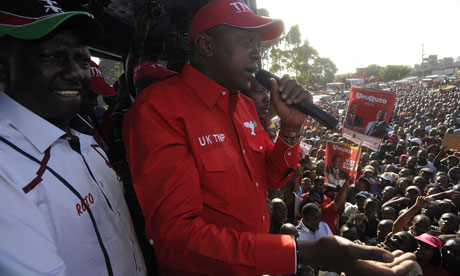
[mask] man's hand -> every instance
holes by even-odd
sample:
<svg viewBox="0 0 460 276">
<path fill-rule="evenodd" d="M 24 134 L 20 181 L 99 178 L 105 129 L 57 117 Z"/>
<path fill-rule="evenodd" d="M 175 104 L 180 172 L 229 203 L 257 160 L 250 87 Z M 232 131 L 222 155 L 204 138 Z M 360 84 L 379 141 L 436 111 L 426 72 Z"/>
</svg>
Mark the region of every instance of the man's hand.
<svg viewBox="0 0 460 276">
<path fill-rule="evenodd" d="M 284 75 L 280 80 L 279 84 L 273 79 L 270 80 L 271 86 L 270 94 L 271 102 L 281 120 L 281 127 L 288 130 L 295 131 L 299 130 L 302 126 L 305 119 L 306 115 L 294 108 L 292 104 L 299 103 L 306 99 L 312 102 L 312 97 L 310 93 L 294 79 L 290 79 L 288 75 Z"/>
<path fill-rule="evenodd" d="M 415 255 L 408 253 L 404 253 L 398 250 L 392 253 L 380 248 L 355 244 L 349 240 L 336 236 L 329 236 L 313 241 L 300 241 L 300 254 L 298 262 L 302 264 L 325 267 L 329 268 L 335 271 L 340 271 L 352 275 L 369 275 L 376 276 L 405 275 L 411 269 L 414 264 Z"/>
<path fill-rule="evenodd" d="M 429 197 L 422 196 L 418 196 L 416 199 L 415 205 L 420 209 L 426 208 L 430 206 L 432 201 L 431 200 Z"/>
</svg>

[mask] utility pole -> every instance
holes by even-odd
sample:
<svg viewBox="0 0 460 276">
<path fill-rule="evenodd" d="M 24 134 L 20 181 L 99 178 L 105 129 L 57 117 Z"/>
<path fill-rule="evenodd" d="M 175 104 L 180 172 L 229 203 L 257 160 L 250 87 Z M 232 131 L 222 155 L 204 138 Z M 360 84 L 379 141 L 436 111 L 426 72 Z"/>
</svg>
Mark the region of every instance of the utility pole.
<svg viewBox="0 0 460 276">
<path fill-rule="evenodd" d="M 422 42 L 422 53 L 421 68 L 423 63 L 424 57 L 424 45 Z M 425 76 L 424 70 L 422 70 L 422 76 Z"/>
<path fill-rule="evenodd" d="M 424 54 L 424 45 L 422 42 L 422 62 L 423 64 Z"/>
</svg>

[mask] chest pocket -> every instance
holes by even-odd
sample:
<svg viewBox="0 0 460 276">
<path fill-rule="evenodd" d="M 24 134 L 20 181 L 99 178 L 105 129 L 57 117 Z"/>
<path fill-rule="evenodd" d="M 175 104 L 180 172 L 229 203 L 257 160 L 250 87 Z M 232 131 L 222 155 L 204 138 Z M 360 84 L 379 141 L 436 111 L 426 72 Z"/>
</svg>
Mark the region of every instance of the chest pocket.
<svg viewBox="0 0 460 276">
<path fill-rule="evenodd" d="M 266 151 L 264 143 L 263 134 L 261 133 L 263 130 L 262 128 L 258 126 L 255 131 L 256 131 L 257 135 L 255 135 L 247 134 L 248 143 L 253 151 L 263 153 Z"/>
<path fill-rule="evenodd" d="M 228 170 L 233 167 L 235 162 L 238 158 L 238 156 L 234 149 L 229 146 L 223 146 L 225 147 L 218 148 L 201 154 L 200 157 L 204 170 L 209 173 L 216 172 L 223 172 Z"/>
<path fill-rule="evenodd" d="M 234 204 L 241 198 L 243 191 L 235 186 L 235 183 L 240 182 L 239 173 L 237 168 L 238 164 L 237 164 L 239 157 L 236 151 L 230 146 L 224 146 L 201 154 L 200 158 L 203 166 L 203 170 L 200 174 L 200 180 L 202 189 L 203 203 L 211 209 L 226 212 L 225 208 Z"/>
</svg>

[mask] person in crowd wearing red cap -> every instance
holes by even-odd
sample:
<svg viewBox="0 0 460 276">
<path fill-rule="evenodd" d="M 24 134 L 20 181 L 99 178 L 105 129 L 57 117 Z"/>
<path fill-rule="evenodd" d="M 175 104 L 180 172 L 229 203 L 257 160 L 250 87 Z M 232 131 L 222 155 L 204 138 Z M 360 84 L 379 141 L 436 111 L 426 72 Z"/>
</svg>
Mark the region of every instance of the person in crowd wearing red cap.
<svg viewBox="0 0 460 276">
<path fill-rule="evenodd" d="M 113 170 L 108 166 L 106 154 L 99 148 L 94 146 L 93 128 L 76 116 L 82 100 L 82 94 L 90 87 L 91 75 L 90 55 L 88 44 L 102 36 L 102 31 L 91 14 L 84 12 L 66 12 L 53 1 L 18 0 L 2 2 L 0 13 L 0 81 L 5 89 L 0 95 L 0 193 L 2 197 L 0 204 L 0 231 L 2 238 L 0 242 L 0 275 L 147 275 L 142 254 L 139 248 L 129 213 L 123 198 L 123 187 Z"/>
<path fill-rule="evenodd" d="M 280 188 L 298 163 L 300 135 L 305 116 L 291 105 L 312 96 L 294 80 L 285 75 L 278 84 L 272 79 L 271 102 L 280 119 L 280 134 L 272 150 L 268 146 L 263 129 L 257 122 L 259 118 L 252 102 L 237 91 L 249 89 L 258 67 L 260 57 L 259 42 L 275 39 L 283 32 L 283 22 L 258 16 L 243 1 L 215 0 L 203 6 L 195 15 L 187 36 L 191 45 L 190 60 L 179 75 L 151 85 L 140 94 L 125 118 L 124 126 L 127 130 L 124 138 L 133 175 L 133 182 L 146 219 L 146 234 L 155 246 L 161 275 L 252 275 L 272 273 L 295 274 L 296 263 L 324 266 L 351 273 L 382 275 L 387 274 L 403 274 L 412 266 L 411 255 L 393 255 L 381 249 L 359 246 L 339 237 L 324 237 L 316 241 L 296 241 L 291 235 L 268 235 L 269 221 L 266 205 L 267 188 Z"/>
<path fill-rule="evenodd" d="M 422 268 L 424 276 L 439 276 L 450 275 L 441 265 L 441 246 L 442 244 L 440 239 L 427 233 L 423 234 L 415 237 L 418 241 L 418 247 L 415 252 L 417 262 L 419 263 Z"/>
<path fill-rule="evenodd" d="M 133 82 L 136 94 L 136 98 L 147 86 L 156 82 L 161 81 L 173 76 L 177 75 L 177 73 L 173 71 L 168 69 L 160 63 L 147 61 L 143 61 L 139 63 L 134 67 L 133 76 Z"/>
<path fill-rule="evenodd" d="M 94 134 L 93 136 L 99 147 L 103 149 L 106 153 L 110 151 L 107 143 L 101 136 L 102 130 L 99 121 L 96 116 L 95 111 L 95 107 L 98 106 L 98 96 L 114 96 L 118 93 L 111 87 L 107 84 L 100 68 L 94 61 L 90 61 L 90 65 L 91 77 L 90 87 L 82 92 L 80 109 L 78 113 L 85 122 L 91 126 L 94 130 Z"/>
</svg>

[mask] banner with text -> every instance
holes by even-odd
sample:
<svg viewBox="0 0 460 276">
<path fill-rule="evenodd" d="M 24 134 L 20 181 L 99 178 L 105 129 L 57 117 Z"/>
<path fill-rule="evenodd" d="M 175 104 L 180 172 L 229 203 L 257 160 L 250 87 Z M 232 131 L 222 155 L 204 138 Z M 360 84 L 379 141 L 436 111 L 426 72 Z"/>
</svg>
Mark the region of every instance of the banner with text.
<svg viewBox="0 0 460 276">
<path fill-rule="evenodd" d="M 387 135 L 387 129 L 395 101 L 396 101 L 396 96 L 394 93 L 386 91 L 359 87 L 352 87 L 350 91 L 348 109 L 343 124 L 343 136 L 358 144 L 362 142 L 364 147 L 365 146 L 374 150 L 378 150 L 382 141 L 384 136 Z"/>
<path fill-rule="evenodd" d="M 325 185 L 332 186 L 332 187 L 341 186 L 352 176 L 354 181 L 357 175 L 356 170 L 351 176 L 355 163 L 359 163 L 359 147 L 357 147 L 341 143 L 337 143 L 328 141 L 326 145 L 325 168 Z"/>
</svg>

